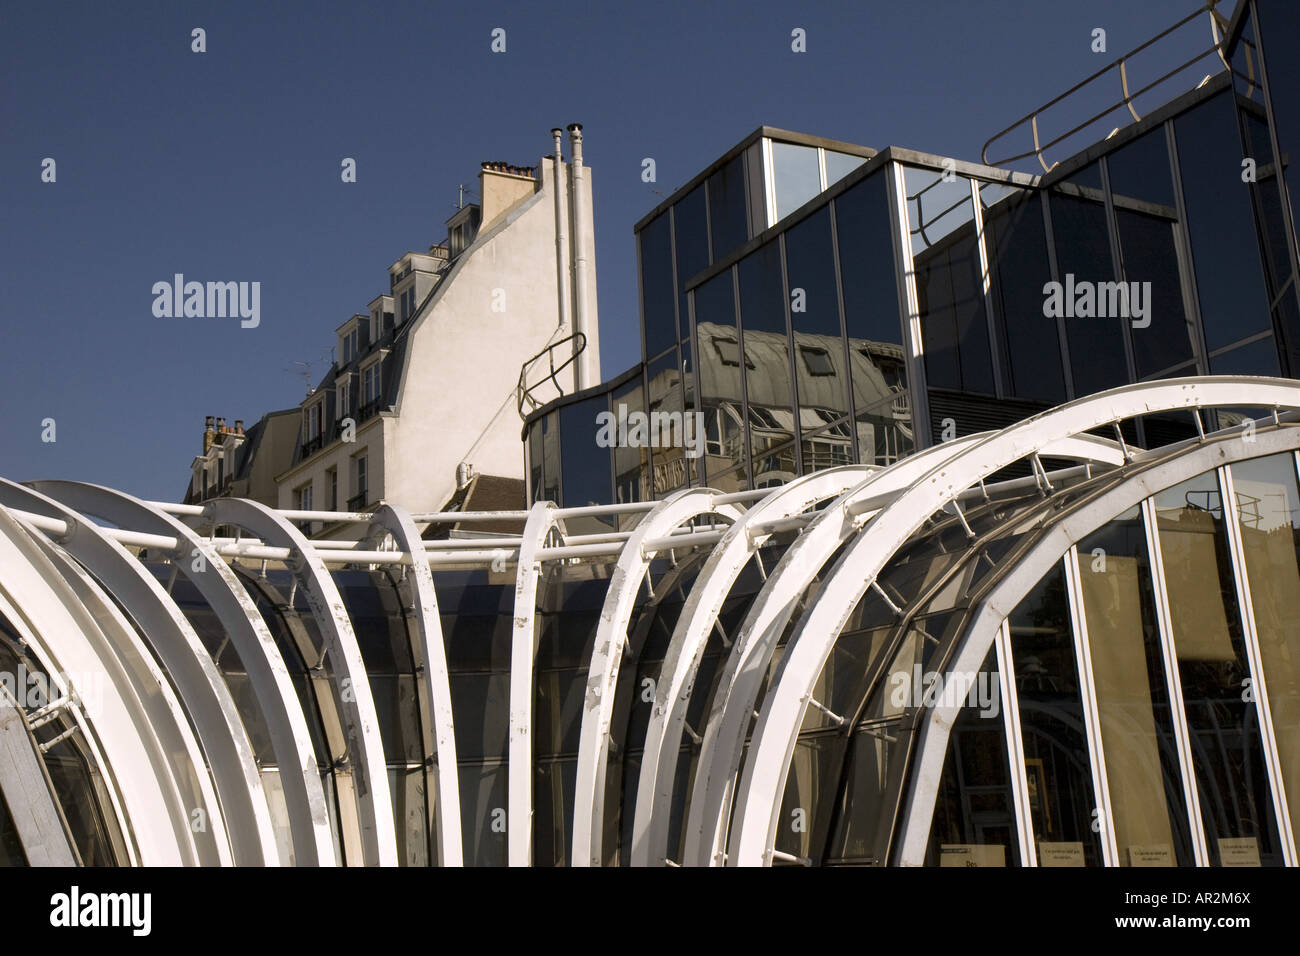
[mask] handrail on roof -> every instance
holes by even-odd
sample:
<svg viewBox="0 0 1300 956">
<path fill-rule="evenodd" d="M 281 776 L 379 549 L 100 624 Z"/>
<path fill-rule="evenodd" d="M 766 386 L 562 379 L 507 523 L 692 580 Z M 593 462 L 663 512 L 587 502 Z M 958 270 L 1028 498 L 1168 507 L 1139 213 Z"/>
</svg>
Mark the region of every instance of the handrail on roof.
<svg viewBox="0 0 1300 956">
<path fill-rule="evenodd" d="M 526 419 L 528 414 L 545 404 L 533 398 L 532 392 L 549 382 L 553 384 L 561 398 L 565 393 L 556 376 L 575 361 L 587 346 L 587 338 L 583 332 L 576 332 L 553 343 L 522 364 L 517 387 L 518 394 L 517 409 L 521 419 Z M 530 369 L 543 358 L 548 361 L 548 373 L 532 385 L 527 384 Z M 570 341 L 577 343 L 564 361 L 557 366 L 555 360 L 556 350 Z M 523 406 L 529 405 L 527 413 Z"/>
<path fill-rule="evenodd" d="M 1050 172 L 1058 162 L 1047 163 L 1043 152 L 1071 137 L 1122 107 L 1126 107 L 1135 122 L 1142 120 L 1134 105 L 1136 98 L 1174 77 L 1210 55 L 1217 55 L 1226 69 L 1233 70 L 1224 53 L 1224 38 L 1229 22 L 1216 8 L 1223 0 L 1208 0 L 1193 12 L 1112 63 L 1104 67 L 993 136 L 984 145 L 981 152 L 982 163 L 992 166 L 1003 166 L 1034 155 L 1045 172 Z M 1211 46 L 1138 90 L 1130 91 L 1127 64 L 1135 56 L 1205 13 L 1209 14 L 1213 41 Z M 1040 114 L 1116 70 L 1119 76 L 1122 98 L 1048 142 L 1041 142 L 1038 123 Z M 1026 125 L 1030 128 L 1033 147 L 1021 153 L 995 160 L 989 158 L 990 146 Z M 1248 75 L 1242 77 L 1248 82 L 1252 94 L 1256 86 L 1254 44 L 1244 39 Z"/>
</svg>

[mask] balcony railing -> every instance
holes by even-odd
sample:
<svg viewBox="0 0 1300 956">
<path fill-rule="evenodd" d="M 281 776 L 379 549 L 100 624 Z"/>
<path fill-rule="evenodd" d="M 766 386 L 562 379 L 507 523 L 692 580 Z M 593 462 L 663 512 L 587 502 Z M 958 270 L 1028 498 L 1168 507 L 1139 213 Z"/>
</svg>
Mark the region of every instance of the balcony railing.
<svg viewBox="0 0 1300 956">
<path fill-rule="evenodd" d="M 367 502 L 368 492 L 364 490 L 359 493 L 351 497 L 347 501 L 347 510 L 350 512 L 358 512 L 365 509 Z"/>
<path fill-rule="evenodd" d="M 301 445 L 301 458 L 305 459 L 309 457 L 317 451 L 323 446 L 323 437 L 318 435 Z"/>
<path fill-rule="evenodd" d="M 358 423 L 363 422 L 377 414 L 380 409 L 382 399 L 376 398 L 362 405 L 358 408 L 357 419 Z"/>
</svg>

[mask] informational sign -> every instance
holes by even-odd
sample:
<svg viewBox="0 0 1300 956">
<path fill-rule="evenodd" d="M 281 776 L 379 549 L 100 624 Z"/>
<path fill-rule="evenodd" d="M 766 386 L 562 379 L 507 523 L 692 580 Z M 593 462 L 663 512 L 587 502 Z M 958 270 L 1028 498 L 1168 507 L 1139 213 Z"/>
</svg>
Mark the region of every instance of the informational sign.
<svg viewBox="0 0 1300 956">
<path fill-rule="evenodd" d="M 1129 845 L 1128 850 L 1128 864 L 1133 867 L 1172 867 L 1177 865 L 1170 844 L 1157 844 L 1155 845 Z"/>
<path fill-rule="evenodd" d="M 1257 839 L 1250 837 L 1243 838 L 1219 838 L 1218 843 L 1221 865 L 1225 867 L 1261 867 Z"/>
<path fill-rule="evenodd" d="M 1082 842 L 1050 842 L 1040 841 L 1038 845 L 1039 853 L 1039 865 L 1045 867 L 1085 867 L 1084 849 Z"/>
<path fill-rule="evenodd" d="M 940 848 L 940 867 L 1005 867 L 1005 846 L 998 844 L 943 844 Z"/>
</svg>

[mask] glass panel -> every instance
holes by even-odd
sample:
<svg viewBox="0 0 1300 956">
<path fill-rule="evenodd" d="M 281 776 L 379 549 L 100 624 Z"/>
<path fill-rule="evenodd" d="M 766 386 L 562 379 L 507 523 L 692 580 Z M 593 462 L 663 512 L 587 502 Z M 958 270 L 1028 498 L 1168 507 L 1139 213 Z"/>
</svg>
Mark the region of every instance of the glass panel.
<svg viewBox="0 0 1300 956">
<path fill-rule="evenodd" d="M 828 187 L 836 183 L 867 161 L 866 157 L 825 149 L 824 153 Z"/>
<path fill-rule="evenodd" d="M 793 388 L 787 348 L 786 321 L 779 243 L 772 240 L 738 264 L 741 316 L 747 362 L 745 371 L 748 403 L 751 450 L 756 455 L 768 448 L 790 441 L 795 437 Z"/>
<path fill-rule="evenodd" d="M 827 468 L 836 467 L 853 463 L 852 442 L 848 420 L 844 420 L 828 430 L 804 436 L 802 442 L 803 470 L 805 474 Z"/>
<path fill-rule="evenodd" d="M 1295 457 L 1289 453 L 1230 465 L 1239 512 L 1250 593 L 1278 755 L 1293 829 L 1300 832 L 1300 565 L 1297 558 L 1300 545 L 1300 490 L 1297 486 Z"/>
<path fill-rule="evenodd" d="M 1103 192 L 1091 183 L 1099 176 L 1094 164 L 1051 190 L 1049 203 L 1061 293 L 1061 310 L 1065 318 L 1075 396 L 1082 397 L 1128 382 L 1128 375 L 1121 317 L 1096 317 L 1095 291 L 1097 284 L 1115 282 L 1117 278 L 1111 255 Z"/>
<path fill-rule="evenodd" d="M 945 182 L 943 172 L 904 166 L 908 216 L 929 386 L 992 394 L 994 386 L 981 272 L 971 204 L 970 181 L 961 176 Z"/>
<path fill-rule="evenodd" d="M 543 483 L 541 498 L 558 504 L 560 500 L 559 488 L 560 468 L 560 456 L 558 422 L 558 413 L 552 412 L 544 416 L 541 423 L 542 431 Z"/>
<path fill-rule="evenodd" d="M 894 267 L 893 239 L 887 197 L 888 179 L 883 171 L 867 178 L 839 197 L 834 204 L 846 328 L 860 460 L 886 465 L 912 449 L 912 425 Z"/>
<path fill-rule="evenodd" d="M 561 462 L 564 504 L 569 507 L 579 507 L 592 504 L 607 504 L 612 502 L 611 475 L 611 450 L 597 445 L 598 414 L 608 411 L 608 395 L 600 395 L 563 407 L 559 410 L 561 432 L 563 439 L 563 456 Z"/>
<path fill-rule="evenodd" d="M 1280 375 L 1277 350 L 1272 335 L 1210 358 L 1211 374 L 1230 374 L 1276 376 Z"/>
<path fill-rule="evenodd" d="M 1202 817 L 1212 865 L 1239 864 L 1280 865 L 1275 819 L 1262 751 L 1256 707 L 1249 699 L 1250 673 L 1246 658 L 1216 473 L 1209 472 L 1155 495 L 1158 528 L 1174 638 Z"/>
<path fill-rule="evenodd" d="M 1194 866 L 1178 753 L 1153 594 L 1152 577 L 1141 510 L 1134 508 L 1078 544 L 1081 594 L 1088 635 L 1115 834 L 1121 866 Z"/>
<path fill-rule="evenodd" d="M 817 148 L 772 141 L 772 159 L 776 204 L 776 220 L 781 220 L 818 194 L 821 190 L 820 169 Z"/>
<path fill-rule="evenodd" d="M 718 261 L 742 245 L 749 239 L 743 152 L 708 178 L 708 193 L 713 260 Z"/>
<path fill-rule="evenodd" d="M 615 445 L 614 452 L 615 497 L 617 504 L 645 500 L 648 496 L 649 465 L 650 450 L 645 444 L 629 441 Z M 617 422 L 634 422 L 645 410 L 644 390 L 640 381 L 636 380 L 611 398 L 611 409 Z"/>
<path fill-rule="evenodd" d="M 1140 379 L 1192 360 L 1191 330 L 1184 309 L 1174 230 L 1178 219 L 1164 126 L 1162 125 L 1111 154 L 1107 159 L 1112 199 L 1116 212 L 1125 282 L 1138 283 L 1137 292 L 1150 291 L 1135 302 L 1132 296 L 1133 286 L 1129 286 L 1130 313 L 1138 322 L 1130 323 L 1135 365 Z M 1138 317 L 1137 302 L 1141 303 L 1146 315 Z"/>
<path fill-rule="evenodd" d="M 652 419 L 657 412 L 661 417 L 660 421 L 669 421 L 683 413 L 681 378 L 677 351 L 673 350 L 647 367 L 649 410 Z M 651 492 L 654 497 L 688 484 L 689 476 L 681 447 L 654 447 L 655 435 L 652 429 L 651 439 Z"/>
<path fill-rule="evenodd" d="M 682 337 L 686 336 L 689 315 L 684 288 L 687 282 L 710 264 L 706 211 L 705 185 L 701 184 L 674 205 L 674 231 L 676 247 L 676 271 L 679 294 L 678 298 L 681 329 L 679 333 Z"/>
<path fill-rule="evenodd" d="M 754 484 L 755 488 L 773 487 L 783 484 L 798 477 L 797 464 L 794 445 L 793 443 L 777 448 L 769 449 L 754 455 Z"/>
<path fill-rule="evenodd" d="M 1051 278 L 1040 194 L 986 182 L 979 187 L 989 260 L 992 299 L 1001 339 L 1005 387 L 1008 395 L 1058 404 L 1066 399 L 1065 379 L 1060 359 L 1060 346 L 1057 321 L 1043 315 L 1043 287 Z"/>
<path fill-rule="evenodd" d="M 700 387 L 700 406 L 705 421 L 705 468 L 708 475 L 726 471 L 741 464 L 744 458 L 743 413 L 741 382 L 741 358 L 737 331 L 731 269 L 727 270 L 693 291 L 698 344 Z M 754 370 L 758 366 L 746 357 L 746 370 Z"/>
<path fill-rule="evenodd" d="M 543 458 L 542 445 L 543 420 L 537 420 L 530 425 L 528 440 L 530 472 L 529 476 L 532 501 L 541 500 L 543 483 L 542 474 Z M 335 480 L 338 472 L 333 472 Z"/>
<path fill-rule="evenodd" d="M 1242 157 L 1231 92 L 1225 91 L 1174 120 L 1184 195 L 1204 333 L 1209 351 L 1271 327 L 1249 191 L 1252 187 L 1242 181 Z"/>
<path fill-rule="evenodd" d="M 651 222 L 638 235 L 641 270 L 642 319 L 644 333 L 644 358 L 653 358 L 677 341 L 679 336 L 675 311 L 676 291 L 674 284 L 671 242 L 672 238 L 670 216 L 667 210 Z"/>
<path fill-rule="evenodd" d="M 829 208 L 824 207 L 788 230 L 785 236 L 787 273 L 791 307 L 790 315 L 795 347 L 795 370 L 802 428 L 820 428 L 824 420 L 815 418 L 810 422 L 803 419 L 810 413 L 830 413 L 830 420 L 848 415 L 848 373 L 844 355 L 835 272 Z"/>
<path fill-rule="evenodd" d="M 952 728 L 938 791 L 926 859 L 927 865 L 968 867 L 1021 865 L 1002 708 L 983 706 L 969 700 L 960 710 Z M 991 651 L 983 664 L 979 678 L 990 689 L 998 687 L 999 670 L 995 653 Z"/>
<path fill-rule="evenodd" d="M 1063 568 L 1059 562 L 1008 617 L 1028 782 L 1029 808 L 1040 866 L 1101 866 L 1100 836 L 1092 827 L 1098 813 L 1091 775 L 1090 755 L 1085 730 L 1074 639 L 1069 617 Z"/>
</svg>

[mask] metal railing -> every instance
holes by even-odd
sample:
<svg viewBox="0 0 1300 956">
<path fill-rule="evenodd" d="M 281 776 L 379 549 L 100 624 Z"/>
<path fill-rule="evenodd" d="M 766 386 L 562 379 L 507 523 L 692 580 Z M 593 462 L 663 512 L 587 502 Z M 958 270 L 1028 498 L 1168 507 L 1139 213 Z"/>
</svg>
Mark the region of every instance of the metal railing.
<svg viewBox="0 0 1300 956">
<path fill-rule="evenodd" d="M 984 145 L 981 153 L 982 163 L 992 166 L 1003 166 L 1031 156 L 1036 157 L 1043 170 L 1048 173 L 1057 163 L 1048 163 L 1044 156 L 1045 151 L 1088 128 L 1121 108 L 1127 108 L 1135 123 L 1142 118 L 1134 105 L 1137 98 L 1168 81 L 1209 56 L 1216 56 L 1224 68 L 1232 69 L 1224 54 L 1222 31 L 1226 31 L 1229 21 L 1216 9 L 1223 0 L 1207 0 L 1202 6 L 1157 35 L 993 136 Z M 1136 91 L 1129 89 L 1128 61 L 1208 12 L 1211 24 L 1212 45 Z M 1038 121 L 1043 113 L 1087 87 L 1116 73 L 1121 94 L 1119 99 L 1065 132 L 1045 142 L 1041 138 Z M 1032 149 L 998 159 L 989 159 L 989 147 L 1027 125 L 1032 139 Z M 1253 89 L 1255 66 L 1254 44 L 1242 39 L 1246 46 L 1247 78 Z"/>
<path fill-rule="evenodd" d="M 528 414 L 545 403 L 537 400 L 532 393 L 549 382 L 556 388 L 559 397 L 563 397 L 565 393 L 557 378 L 558 374 L 574 363 L 587 346 L 587 338 L 583 332 L 576 332 L 553 343 L 526 361 L 521 367 L 517 388 L 518 395 L 517 410 L 522 420 L 526 419 Z M 532 368 L 546 358 L 548 371 L 542 378 L 530 385 L 528 381 Z M 556 351 L 569 342 L 576 342 L 576 345 L 560 365 L 556 365 Z"/>
</svg>

